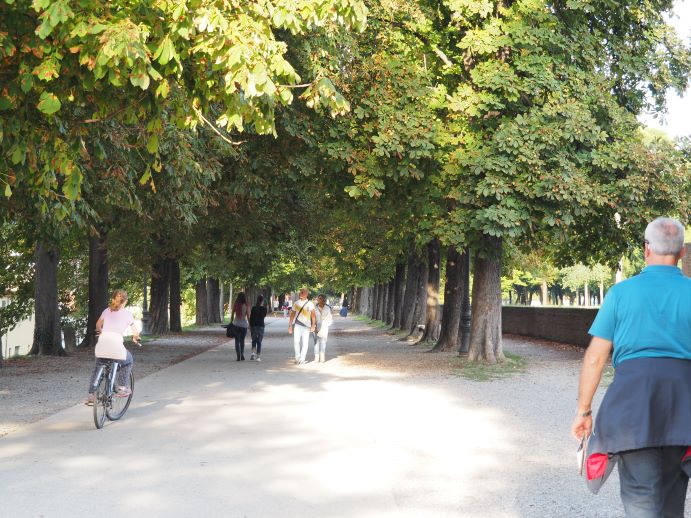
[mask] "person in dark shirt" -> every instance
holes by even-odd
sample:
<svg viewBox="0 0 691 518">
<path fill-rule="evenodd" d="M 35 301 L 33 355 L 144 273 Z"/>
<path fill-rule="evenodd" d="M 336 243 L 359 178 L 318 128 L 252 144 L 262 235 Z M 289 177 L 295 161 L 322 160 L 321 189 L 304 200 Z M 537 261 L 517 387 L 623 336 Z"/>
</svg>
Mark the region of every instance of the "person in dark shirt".
<svg viewBox="0 0 691 518">
<path fill-rule="evenodd" d="M 267 308 L 264 302 L 264 298 L 261 294 L 257 299 L 255 306 L 251 308 L 250 321 L 250 329 L 252 341 L 252 352 L 250 360 L 262 361 L 260 357 L 265 327 L 265 323 L 264 320 L 267 314 Z"/>
</svg>

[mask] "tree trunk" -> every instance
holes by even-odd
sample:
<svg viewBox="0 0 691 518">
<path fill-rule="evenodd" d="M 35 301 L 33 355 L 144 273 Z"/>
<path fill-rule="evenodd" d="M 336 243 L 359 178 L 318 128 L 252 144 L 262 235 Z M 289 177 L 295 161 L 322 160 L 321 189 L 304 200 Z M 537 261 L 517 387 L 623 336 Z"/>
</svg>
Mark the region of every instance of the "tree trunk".
<svg viewBox="0 0 691 518">
<path fill-rule="evenodd" d="M 405 263 L 399 261 L 396 265 L 396 270 L 394 280 L 395 287 L 394 290 L 394 318 L 392 326 L 394 328 L 401 328 L 402 309 L 403 303 L 405 284 Z"/>
<path fill-rule="evenodd" d="M 166 333 L 169 329 L 168 305 L 169 301 L 169 292 L 171 268 L 171 263 L 169 259 L 159 258 L 153 266 L 151 282 L 150 319 L 150 332 L 154 335 L 158 335 Z"/>
<path fill-rule="evenodd" d="M 106 232 L 100 229 L 90 233 L 89 238 L 89 268 L 88 291 L 88 311 L 86 333 L 80 345 L 81 346 L 94 346 L 97 340 L 96 333 L 96 323 L 108 305 L 109 296 L 108 289 L 109 280 L 106 238 Z"/>
<path fill-rule="evenodd" d="M 220 323 L 221 321 L 221 317 L 219 305 L 220 288 L 218 279 L 209 277 L 207 280 L 207 294 L 208 316 L 208 320 L 209 324 Z M 252 305 L 252 299 L 248 299 L 248 304 Z"/>
<path fill-rule="evenodd" d="M 57 278 L 59 258 L 58 248 L 39 241 L 36 246 L 34 257 L 35 265 L 35 285 L 34 289 L 35 301 L 35 322 L 33 342 L 30 354 L 61 356 L 65 355 L 62 345 L 61 334 L 61 326 L 58 299 L 58 282 Z"/>
<path fill-rule="evenodd" d="M 473 362 L 484 361 L 491 364 L 504 360 L 501 323 L 501 267 L 502 239 L 484 235 L 486 258 L 476 253 L 474 263 L 474 279 L 472 297 L 472 310 L 471 337 L 469 351 L 469 360 Z"/>
<path fill-rule="evenodd" d="M 550 303 L 548 293 L 548 288 L 547 281 L 543 279 L 541 287 L 542 297 L 542 302 L 543 306 L 549 305 Z"/>
<path fill-rule="evenodd" d="M 170 332 L 182 332 L 181 317 L 181 310 L 182 300 L 181 298 L 180 271 L 179 261 L 172 259 L 169 260 L 170 268 L 170 282 L 169 286 L 170 292 Z"/>
<path fill-rule="evenodd" d="M 224 284 L 222 280 L 219 283 L 219 307 L 221 322 L 224 322 L 225 317 L 224 302 L 225 293 L 224 292 Z M 268 308 L 269 314 L 272 310 L 272 299 L 270 299 Z"/>
<path fill-rule="evenodd" d="M 395 290 L 396 286 L 395 283 L 395 279 L 391 279 L 388 284 L 387 295 L 387 304 L 385 318 L 386 323 L 391 326 L 393 323 L 395 312 Z"/>
<path fill-rule="evenodd" d="M 410 330 L 412 325 L 414 314 L 416 300 L 419 271 L 417 267 L 417 261 L 414 249 L 411 249 L 408 257 L 406 282 L 402 308 L 401 324 L 400 328 L 406 331 Z"/>
<path fill-rule="evenodd" d="M 584 285 L 584 305 L 585 307 L 589 307 L 591 305 L 590 300 L 589 286 L 587 282 Z"/>
<path fill-rule="evenodd" d="M 600 281 L 599 286 L 599 304 L 601 305 L 603 301 L 604 297 L 604 285 L 602 281 Z"/>
<path fill-rule="evenodd" d="M 196 317 L 195 321 L 196 325 L 204 326 L 209 324 L 207 287 L 207 278 L 202 278 L 195 283 L 196 305 Z M 228 305 L 232 306 L 233 302 L 231 299 Z"/>
<path fill-rule="evenodd" d="M 354 300 L 352 304 L 352 310 L 357 313 L 361 313 L 361 305 L 363 289 L 362 287 L 357 287 L 354 292 Z"/>
<path fill-rule="evenodd" d="M 383 321 L 384 310 L 385 302 L 386 286 L 381 283 L 377 285 L 377 301 L 376 314 L 375 319 L 379 321 Z"/>
<path fill-rule="evenodd" d="M 419 259 L 417 263 L 418 275 L 417 277 L 418 281 L 416 289 L 415 306 L 413 317 L 413 321 L 410 327 L 409 332 L 411 335 L 416 333 L 418 325 L 423 325 L 425 321 L 427 301 L 427 284 L 428 274 L 427 257 Z"/>
<path fill-rule="evenodd" d="M 436 341 L 439 321 L 438 307 L 439 303 L 440 275 L 440 259 L 441 251 L 439 239 L 434 238 L 428 245 L 428 276 L 426 286 L 426 307 L 425 330 L 423 335 L 420 341 Z"/>
<path fill-rule="evenodd" d="M 444 304 L 442 310 L 441 328 L 439 337 L 436 344 L 432 350 L 436 352 L 454 349 L 458 342 L 458 335 L 461 317 L 462 303 L 461 305 L 462 285 L 462 266 L 461 255 L 453 245 L 447 248 L 447 256 L 445 272 L 445 289 Z"/>
<path fill-rule="evenodd" d="M 461 294 L 460 299 L 461 313 L 459 325 L 459 335 L 458 339 L 459 345 L 458 350 L 460 354 L 467 354 L 469 349 L 472 315 L 471 311 L 470 294 L 469 290 L 470 286 L 470 253 L 467 246 L 460 256 L 459 261 L 461 265 L 460 270 L 460 290 Z"/>
</svg>

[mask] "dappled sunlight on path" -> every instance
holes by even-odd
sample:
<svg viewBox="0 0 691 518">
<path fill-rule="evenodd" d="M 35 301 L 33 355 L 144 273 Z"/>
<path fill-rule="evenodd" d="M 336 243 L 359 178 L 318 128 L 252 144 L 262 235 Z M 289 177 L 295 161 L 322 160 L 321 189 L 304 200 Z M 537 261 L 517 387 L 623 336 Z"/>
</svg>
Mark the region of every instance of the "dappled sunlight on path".
<svg viewBox="0 0 691 518">
<path fill-rule="evenodd" d="M 469 382 L 446 372 L 434 375 L 430 368 L 415 376 L 415 362 L 423 355 L 443 364 L 443 357 L 427 354 L 349 319 L 339 319 L 329 345 L 327 363 L 296 366 L 292 364 L 292 346 L 281 319 L 268 326 L 263 362 L 236 362 L 229 343 L 145 378 L 137 384 L 133 405 L 122 420 L 95 431 L 89 408 L 76 406 L 0 439 L 0 477 L 3 481 L 3 508 L 13 510 L 10 516 L 87 516 L 97 511 L 102 516 L 336 517 L 420 517 L 617 516 L 613 491 L 600 496 L 600 514 L 588 514 L 590 498 L 573 472 L 573 446 L 566 435 L 571 406 L 561 410 L 555 400 L 572 402 L 573 388 L 565 399 L 560 386 L 545 391 L 543 367 L 516 378 L 489 383 Z M 551 420 L 559 424 L 556 435 Z M 532 414 L 525 409 L 538 406 Z"/>
</svg>

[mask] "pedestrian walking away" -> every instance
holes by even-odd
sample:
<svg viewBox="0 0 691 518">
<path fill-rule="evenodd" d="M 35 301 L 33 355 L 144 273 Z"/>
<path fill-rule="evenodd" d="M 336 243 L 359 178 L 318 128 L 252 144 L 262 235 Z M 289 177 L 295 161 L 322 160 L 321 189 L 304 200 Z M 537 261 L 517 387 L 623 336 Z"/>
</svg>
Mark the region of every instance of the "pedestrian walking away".
<svg viewBox="0 0 691 518">
<path fill-rule="evenodd" d="M 250 359 L 251 360 L 261 361 L 261 356 L 262 344 L 265 328 L 265 318 L 267 314 L 267 308 L 264 302 L 264 298 L 261 294 L 257 299 L 255 306 L 252 307 L 249 321 L 252 344 L 252 353 Z"/>
<path fill-rule="evenodd" d="M 310 334 L 314 332 L 316 328 L 316 323 L 315 306 L 308 298 L 308 289 L 302 288 L 299 293 L 299 300 L 294 303 L 290 312 L 288 332 L 293 335 L 294 342 L 295 364 L 305 364 L 307 352 L 309 345 L 309 340 Z"/>
<path fill-rule="evenodd" d="M 102 313 L 96 324 L 96 330 L 99 336 L 95 349 L 96 362 L 89 382 L 88 397 L 85 403 L 90 406 L 94 404 L 96 389 L 95 385 L 100 366 L 108 363 L 112 360 L 117 360 L 120 366 L 118 373 L 117 390 L 116 396 L 127 397 L 132 392 L 127 385 L 133 365 L 133 355 L 124 347 L 124 334 L 130 327 L 134 342 L 139 342 L 139 331 L 135 325 L 132 313 L 124 307 L 128 300 L 128 296 L 126 290 L 118 289 L 113 292 L 109 305 Z"/>
<path fill-rule="evenodd" d="M 685 277 L 677 265 L 684 253 L 684 228 L 679 221 L 669 218 L 657 218 L 645 229 L 644 254 L 646 266 L 639 275 L 615 285 L 609 291 L 589 331 L 593 337 L 586 351 L 580 376 L 577 413 L 572 425 L 572 433 L 578 441 L 589 438 L 584 469 L 590 491 L 597 492 L 616 464 L 619 472 L 621 498 L 627 518 L 683 518 L 688 483 L 691 472 L 691 279 Z M 591 403 L 611 352 L 615 376 L 602 401 L 593 427 Z"/>
<path fill-rule="evenodd" d="M 326 299 L 324 295 L 320 294 L 317 300 L 317 305 L 315 309 L 316 321 L 316 332 L 314 349 L 315 357 L 315 362 L 326 362 L 326 346 L 329 328 L 333 322 L 332 309 L 330 305 L 326 303 Z"/>
<path fill-rule="evenodd" d="M 231 315 L 231 323 L 234 327 L 235 349 L 237 357 L 237 361 L 245 361 L 244 352 L 245 339 L 249 325 L 249 309 L 244 292 L 240 292 L 235 301 Z"/>
</svg>

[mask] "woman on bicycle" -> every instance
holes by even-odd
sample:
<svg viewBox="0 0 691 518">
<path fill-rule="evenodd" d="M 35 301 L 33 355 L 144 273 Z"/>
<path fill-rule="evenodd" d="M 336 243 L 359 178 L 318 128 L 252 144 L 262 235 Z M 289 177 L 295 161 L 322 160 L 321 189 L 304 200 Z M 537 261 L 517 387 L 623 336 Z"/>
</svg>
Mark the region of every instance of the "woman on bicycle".
<svg viewBox="0 0 691 518">
<path fill-rule="evenodd" d="M 112 360 L 117 360 L 121 367 L 118 372 L 118 379 L 117 396 L 124 397 L 131 395 L 131 390 L 127 385 L 133 365 L 133 355 L 124 347 L 124 333 L 130 327 L 135 342 L 139 342 L 139 331 L 135 325 L 132 313 L 123 307 L 129 299 L 126 291 L 119 289 L 113 292 L 109 306 L 104 310 L 96 324 L 96 332 L 100 335 L 95 348 L 96 363 L 91 378 L 89 386 L 89 396 L 85 403 L 89 405 L 93 405 L 96 389 L 95 384 L 100 366 Z"/>
<path fill-rule="evenodd" d="M 233 306 L 231 317 L 231 324 L 234 328 L 235 334 L 235 348 L 237 356 L 237 361 L 245 361 L 244 352 L 245 339 L 249 325 L 249 315 L 250 317 L 249 307 L 244 292 L 240 292 L 237 297 Z"/>
</svg>

